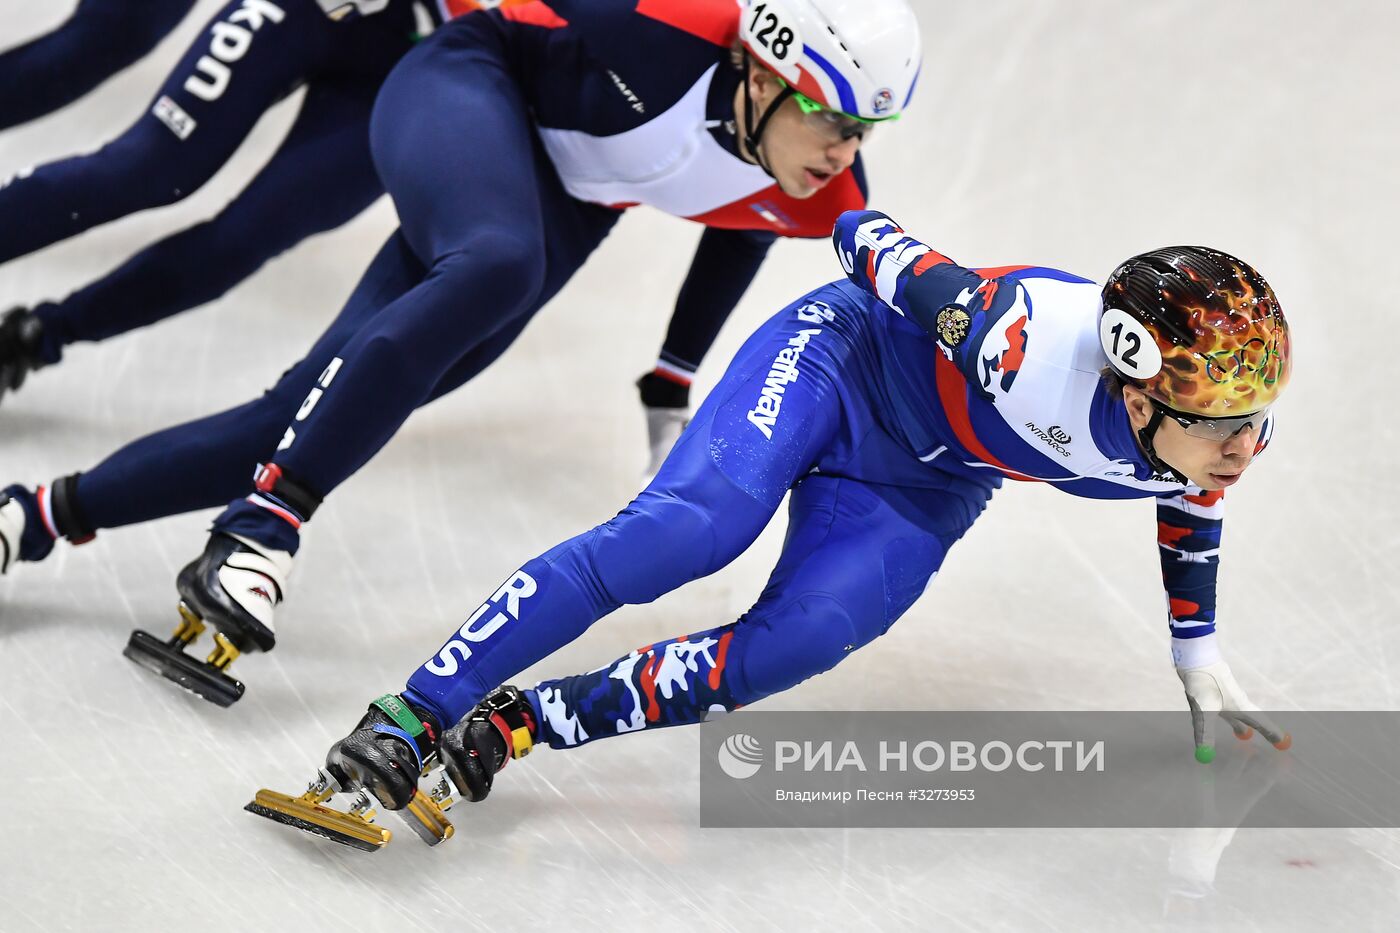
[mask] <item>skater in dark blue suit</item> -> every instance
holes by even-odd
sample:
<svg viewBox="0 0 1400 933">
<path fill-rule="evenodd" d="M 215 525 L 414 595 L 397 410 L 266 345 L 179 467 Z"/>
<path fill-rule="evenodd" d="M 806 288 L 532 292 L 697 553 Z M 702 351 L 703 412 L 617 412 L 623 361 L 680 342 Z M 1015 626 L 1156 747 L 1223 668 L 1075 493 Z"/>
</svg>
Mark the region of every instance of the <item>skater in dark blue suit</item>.
<svg viewBox="0 0 1400 933">
<path fill-rule="evenodd" d="M 0 130 L 26 123 L 72 103 L 121 70 L 141 59 L 185 17 L 195 4 L 195 0 L 80 0 L 76 9 L 62 25 L 48 33 L 0 53 Z"/>
<path fill-rule="evenodd" d="M 268 108 L 303 84 L 318 81 L 378 84 L 413 42 L 415 23 L 411 4 L 395 3 L 380 13 L 342 23 L 331 22 L 314 0 L 232 0 L 179 61 L 143 116 L 125 132 L 94 152 L 21 171 L 0 192 L 0 262 L 5 262 L 132 213 L 176 202 L 200 188 L 228 159 Z"/>
<path fill-rule="evenodd" d="M 649 204 L 706 226 L 694 268 L 707 277 L 682 293 L 682 301 L 722 320 L 757 270 L 756 250 L 724 245 L 733 238 L 755 243 L 778 236 L 824 236 L 841 209 L 865 202 L 858 153 L 864 139 L 908 101 L 919 66 L 917 24 L 904 0 L 883 0 L 859 9 L 831 0 L 844 36 L 814 31 L 840 65 L 826 105 L 795 89 L 759 59 L 752 21 L 729 0 L 558 0 L 459 17 L 407 54 L 380 90 L 371 123 L 371 152 L 401 220 L 331 327 L 267 394 L 234 409 L 133 442 L 89 471 L 34 490 L 12 485 L 7 491 L 25 518 L 14 551 L 23 560 L 43 559 L 59 537 L 83 541 L 96 531 L 222 503 L 208 547 L 176 580 L 188 616 L 211 620 L 232 648 L 268 650 L 275 644 L 272 622 L 301 533 L 319 503 L 383 447 L 415 409 L 459 386 L 496 359 L 599 245 L 628 205 Z M 861 47 L 875 54 L 889 47 L 885 71 L 854 63 Z M 236 653 L 224 648 L 209 682 L 229 688 L 220 671 Z M 800 51 L 789 42 L 783 61 L 796 61 Z M 733 256 L 732 263 L 701 261 L 707 255 Z"/>
<path fill-rule="evenodd" d="M 20 171 L 0 191 L 0 264 L 132 213 L 176 202 L 197 190 L 225 164 L 268 108 L 301 86 L 307 89 L 295 121 L 282 145 L 253 181 L 216 217 L 175 234 L 135 255 L 109 274 L 63 299 L 10 310 L 0 321 L 0 394 L 20 388 L 29 372 L 59 362 L 66 344 L 107 339 L 218 298 L 269 260 L 312 235 L 334 229 L 360 213 L 383 193 L 367 147 L 369 118 L 379 86 L 394 64 L 415 42 L 418 25 L 410 0 L 396 0 L 382 12 L 345 22 L 331 22 L 315 0 L 231 0 L 185 53 L 142 116 L 119 137 L 94 152 Z M 83 3 L 66 29 L 89 35 L 88 18 L 110 25 L 114 41 L 155 27 L 162 18 L 162 5 Z M 43 59 L 59 70 L 60 51 L 48 50 Z"/>
<path fill-rule="evenodd" d="M 251 183 L 218 215 L 145 248 L 106 275 L 62 298 L 11 310 L 0 319 L 0 397 L 21 387 L 32 371 L 55 365 L 69 344 L 106 340 L 219 298 L 272 259 L 308 237 L 343 225 L 384 193 L 368 147 L 370 116 L 387 65 L 416 27 L 410 0 L 393 0 L 357 24 L 301 15 L 313 0 L 280 0 L 276 3 L 231 3 L 213 22 L 219 36 L 246 34 L 247 51 L 224 72 L 200 62 L 211 52 L 214 32 L 203 33 L 174 71 L 152 109 L 117 142 L 92 155 L 45 166 L 0 193 L 0 217 L 37 217 L 37 223 L 11 224 L 13 236 L 0 235 L 0 256 L 26 251 L 94 223 L 189 192 L 233 150 L 284 78 L 287 88 L 304 79 L 307 93 L 285 142 Z M 811 226 L 790 215 L 778 231 L 732 220 L 704 231 L 655 366 L 637 384 L 648 427 L 649 473 L 653 475 L 688 418 L 690 381 L 728 314 L 758 270 L 778 233 L 821 236 L 834 213 L 824 205 L 814 213 L 823 223 Z M 437 0 L 422 6 L 431 23 L 486 7 L 519 7 L 524 0 Z M 139 11 L 112 0 L 101 11 L 128 33 L 149 27 Z M 836 179 L 842 207 L 855 206 L 860 183 L 851 176 Z M 99 9 L 85 3 L 68 27 L 82 32 L 83 17 Z M 269 81 L 249 82 L 238 74 L 251 69 L 269 73 Z M 203 101 L 224 78 L 227 82 L 216 102 Z M 318 5 L 337 12 L 350 6 L 323 0 Z M 356 43 L 372 52 L 356 65 Z M 425 151 L 404 153 L 405 159 L 434 158 Z M 56 69 L 57 50 L 44 59 Z M 414 108 L 411 95 L 400 105 Z"/>
</svg>

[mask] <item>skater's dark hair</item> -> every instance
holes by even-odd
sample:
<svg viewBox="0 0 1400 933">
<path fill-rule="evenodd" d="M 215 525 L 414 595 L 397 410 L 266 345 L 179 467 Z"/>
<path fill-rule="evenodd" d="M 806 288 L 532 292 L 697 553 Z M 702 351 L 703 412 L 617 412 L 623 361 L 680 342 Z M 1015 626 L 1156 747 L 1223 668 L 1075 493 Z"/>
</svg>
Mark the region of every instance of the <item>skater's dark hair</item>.
<svg viewBox="0 0 1400 933">
<path fill-rule="evenodd" d="M 1121 400 L 1123 396 L 1123 388 L 1125 383 L 1121 376 L 1110 366 L 1106 365 L 1100 371 L 1100 375 L 1106 390 L 1111 398 Z"/>
<path fill-rule="evenodd" d="M 733 68 L 740 71 L 744 70 L 745 62 L 745 48 L 742 39 L 736 37 L 729 49 L 729 58 Z"/>
</svg>

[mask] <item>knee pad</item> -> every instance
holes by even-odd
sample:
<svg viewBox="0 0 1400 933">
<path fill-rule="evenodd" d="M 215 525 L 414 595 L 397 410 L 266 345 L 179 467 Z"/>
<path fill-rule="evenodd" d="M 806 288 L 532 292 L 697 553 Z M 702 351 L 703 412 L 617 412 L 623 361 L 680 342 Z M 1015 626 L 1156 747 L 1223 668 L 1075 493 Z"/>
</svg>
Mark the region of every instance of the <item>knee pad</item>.
<svg viewBox="0 0 1400 933">
<path fill-rule="evenodd" d="M 814 593 L 802 596 L 757 619 L 751 613 L 739 622 L 730 655 L 739 660 L 744 688 L 750 696 L 735 698 L 742 704 L 788 689 L 809 678 L 832 668 L 852 652 L 873 638 L 879 632 L 862 632 L 851 614 L 840 601 L 826 594 Z"/>
</svg>

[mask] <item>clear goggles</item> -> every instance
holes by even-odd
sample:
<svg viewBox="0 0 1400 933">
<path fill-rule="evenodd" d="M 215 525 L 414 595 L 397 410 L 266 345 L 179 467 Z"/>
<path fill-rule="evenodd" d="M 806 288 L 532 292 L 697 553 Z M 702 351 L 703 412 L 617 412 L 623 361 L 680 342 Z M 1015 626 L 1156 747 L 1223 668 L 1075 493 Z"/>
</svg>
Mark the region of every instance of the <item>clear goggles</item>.
<svg viewBox="0 0 1400 933">
<path fill-rule="evenodd" d="M 779 82 L 790 91 L 803 115 L 805 125 L 831 144 L 837 144 L 855 138 L 862 142 L 867 141 L 877 125 L 899 119 L 900 114 L 878 119 L 871 119 L 856 117 L 833 110 L 798 91 L 779 78 Z"/>
<path fill-rule="evenodd" d="M 1216 417 L 1195 415 L 1179 412 L 1152 399 L 1153 408 L 1165 417 L 1173 420 L 1180 424 L 1188 436 L 1217 441 L 1225 441 L 1249 427 L 1257 431 L 1262 429 L 1270 414 L 1271 408 L 1267 407 L 1258 411 L 1233 417 Z"/>
</svg>

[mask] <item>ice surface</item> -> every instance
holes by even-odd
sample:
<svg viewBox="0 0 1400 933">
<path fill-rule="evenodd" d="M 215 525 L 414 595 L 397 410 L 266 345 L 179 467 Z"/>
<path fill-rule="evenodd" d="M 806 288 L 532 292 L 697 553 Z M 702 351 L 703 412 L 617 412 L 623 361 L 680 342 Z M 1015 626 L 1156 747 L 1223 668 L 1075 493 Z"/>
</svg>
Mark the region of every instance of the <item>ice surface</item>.
<svg viewBox="0 0 1400 933">
<path fill-rule="evenodd" d="M 1392 929 L 1400 912 L 1400 832 L 1243 830 L 1234 835 L 1140 831 L 702 831 L 697 828 L 696 733 L 687 729 L 623 738 L 512 765 L 487 806 L 454 811 L 459 836 L 434 852 L 407 835 L 372 857 L 275 827 L 240 810 L 258 786 L 295 790 L 374 694 L 393 689 L 522 560 L 612 514 L 633 491 L 645 460 L 643 422 L 630 381 L 651 364 L 698 228 L 639 209 L 497 367 L 469 387 L 416 415 L 383 454 L 333 496 L 308 533 L 276 653 L 239 662 L 249 695 L 227 712 L 166 688 L 119 656 L 130 628 L 174 625 L 173 575 L 201 546 L 205 514 L 114 532 L 0 580 L 0 782 L 8 805 L 0 834 L 0 930 L 670 929 Z M 1396 709 L 1400 664 L 1396 564 L 1394 320 L 1397 8 L 1388 0 L 1321 5 L 1295 0 L 916 2 L 926 34 L 926 61 L 915 109 L 869 148 L 873 203 L 966 265 L 1041 262 L 1101 277 L 1126 255 L 1174 242 L 1207 242 L 1248 258 L 1272 280 L 1296 329 L 1297 367 L 1270 453 L 1232 494 L 1218 618 L 1239 681 L 1267 708 Z M 1182 698 L 1168 659 L 1150 504 L 1098 504 L 1012 483 L 952 556 L 931 592 L 884 638 L 765 708 L 1173 709 Z M 269 384 L 329 320 L 393 222 L 385 203 L 342 230 L 303 245 L 211 308 L 101 346 L 81 346 L 0 406 L 3 480 L 42 481 L 86 466 L 137 433 L 243 401 Z M 279 106 L 211 185 L 179 206 L 130 218 L 4 267 L 0 306 L 65 294 L 162 234 L 212 214 L 251 176 L 282 136 L 295 104 Z M 780 542 L 780 521 L 742 561 L 652 606 L 624 610 L 519 680 L 589 669 L 653 640 L 730 621 L 757 595 Z M 130 122 L 217 3 L 207 1 L 151 57 L 68 110 L 0 136 L 0 173 L 100 144 Z M 780 244 L 700 374 L 708 387 L 751 327 L 797 294 L 840 273 L 826 243 Z M 5 4 L 0 42 L 17 41 L 59 22 L 74 3 Z"/>
</svg>

